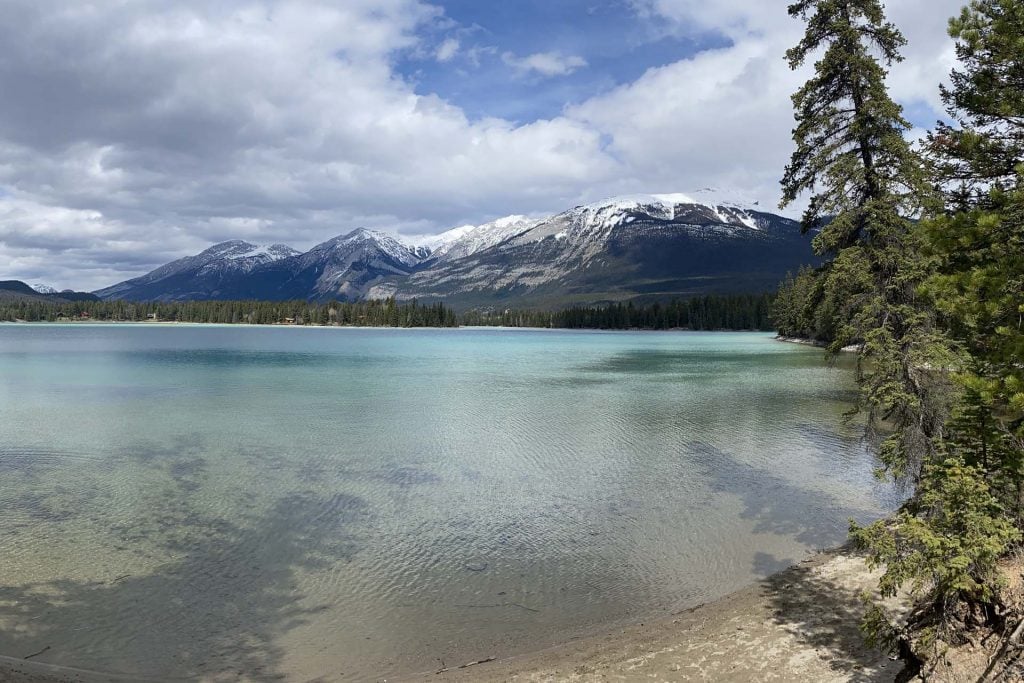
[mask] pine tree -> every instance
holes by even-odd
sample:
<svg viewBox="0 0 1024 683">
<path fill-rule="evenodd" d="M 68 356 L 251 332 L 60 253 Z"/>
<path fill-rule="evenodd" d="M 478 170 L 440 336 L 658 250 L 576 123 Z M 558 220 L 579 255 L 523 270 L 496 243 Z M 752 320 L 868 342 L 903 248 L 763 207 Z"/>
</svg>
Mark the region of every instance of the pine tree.
<svg viewBox="0 0 1024 683">
<path fill-rule="evenodd" d="M 950 34 L 956 41 L 956 53 L 962 68 L 951 72 L 951 87 L 942 86 L 942 98 L 954 125 L 939 122 L 929 136 L 929 146 L 939 180 L 943 182 L 954 208 L 965 209 L 989 203 L 989 189 L 1010 190 L 1018 184 L 1020 164 L 1024 158 L 1024 48 L 1022 36 L 1024 24 L 1024 5 L 1018 0 L 975 0 L 950 22 Z"/>
<path fill-rule="evenodd" d="M 890 595 L 905 581 L 922 589 L 928 609 L 917 614 L 912 625 L 930 641 L 955 637 L 956 614 L 995 614 L 998 560 L 1019 537 L 1024 510 L 1024 370 L 1019 363 L 1024 354 L 1024 164 L 1024 5 L 1018 0 L 983 0 L 974 2 L 949 24 L 963 71 L 953 71 L 952 86 L 941 93 L 956 127 L 940 123 L 929 137 L 928 148 L 935 184 L 944 190 L 945 209 L 921 224 L 931 272 L 920 289 L 940 315 L 940 322 L 960 351 L 953 361 L 960 389 L 939 448 L 943 456 L 928 463 L 916 496 L 895 519 L 855 530 L 855 537 L 871 550 L 871 561 L 887 567 L 881 585 Z M 966 601 L 981 609 L 954 610 Z"/>
<path fill-rule="evenodd" d="M 840 250 L 864 243 L 868 238 L 901 240 L 906 232 L 904 216 L 913 214 L 919 206 L 924 179 L 920 166 L 903 135 L 910 125 L 903 117 L 901 107 L 889 97 L 885 84 L 885 67 L 902 60 L 899 51 L 906 41 L 893 25 L 885 21 L 880 0 L 803 0 L 788 7 L 790 15 L 807 21 L 807 31 L 800 43 L 786 53 L 791 69 L 801 67 L 810 55 L 824 48 L 824 55 L 815 63 L 813 77 L 792 97 L 798 123 L 793 135 L 797 146 L 783 180 L 783 207 L 805 192 L 812 192 L 803 222 L 804 231 L 822 228 L 814 242 L 820 255 L 837 255 Z"/>
<path fill-rule="evenodd" d="M 803 0 L 790 6 L 789 13 L 808 24 L 804 38 L 786 54 L 791 68 L 801 67 L 812 53 L 822 52 L 811 78 L 793 97 L 797 125 L 794 131 L 795 150 L 783 178 L 783 207 L 805 193 L 811 193 L 802 228 L 818 231 L 813 241 L 818 254 L 831 258 L 819 272 L 810 316 L 830 340 L 833 354 L 846 345 L 862 344 L 859 364 L 863 406 L 873 428 L 884 423 L 888 433 L 880 450 L 883 463 L 894 476 L 916 479 L 942 431 L 946 415 L 943 388 L 931 368 L 949 367 L 942 338 L 934 329 L 930 313 L 918 303 L 915 290 L 927 274 L 927 264 L 921 257 L 920 238 L 911 220 L 928 202 L 928 188 L 920 160 L 903 136 L 909 125 L 886 90 L 884 69 L 900 59 L 899 51 L 906 41 L 895 26 L 885 20 L 880 0 Z"/>
<path fill-rule="evenodd" d="M 943 100 L 956 127 L 940 124 L 928 139 L 937 182 L 947 190 L 947 213 L 926 224 L 930 247 L 938 258 L 938 272 L 929 280 L 928 290 L 956 339 L 967 353 L 960 377 L 965 394 L 950 436 L 969 461 L 982 469 L 1019 527 L 1024 514 L 1024 335 L 1024 4 L 1018 0 L 976 0 L 949 23 L 961 68 L 953 71 L 950 87 L 942 89 Z"/>
</svg>

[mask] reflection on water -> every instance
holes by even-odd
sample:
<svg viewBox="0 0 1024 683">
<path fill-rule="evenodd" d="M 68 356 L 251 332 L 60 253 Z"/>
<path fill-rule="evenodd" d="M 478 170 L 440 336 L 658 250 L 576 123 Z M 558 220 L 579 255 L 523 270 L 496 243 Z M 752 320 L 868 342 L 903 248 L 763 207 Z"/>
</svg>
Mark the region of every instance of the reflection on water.
<svg viewBox="0 0 1024 683">
<path fill-rule="evenodd" d="M 852 389 L 849 368 L 828 368 L 818 350 L 777 343 L 759 334 L 355 330 L 117 326 L 0 326 L 0 652 L 19 658 L 49 646 L 36 660 L 83 668 L 185 680 L 363 679 L 539 647 L 613 623 L 647 617 L 710 600 L 844 538 L 848 519 L 870 520 L 893 508 L 898 496 L 870 476 L 873 464 L 854 427 L 841 419 Z"/>
</svg>

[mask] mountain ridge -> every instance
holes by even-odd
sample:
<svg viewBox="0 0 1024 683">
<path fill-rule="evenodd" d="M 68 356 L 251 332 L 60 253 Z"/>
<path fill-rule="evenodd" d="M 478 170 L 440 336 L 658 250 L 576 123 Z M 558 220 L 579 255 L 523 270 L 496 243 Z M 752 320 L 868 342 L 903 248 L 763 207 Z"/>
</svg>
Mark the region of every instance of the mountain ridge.
<svg viewBox="0 0 1024 683">
<path fill-rule="evenodd" d="M 49 291 L 42 292 L 37 289 L 38 285 L 31 286 L 21 280 L 6 280 L 0 282 L 0 301 L 8 302 L 12 301 L 69 303 L 79 301 L 98 301 L 99 297 L 92 293 L 66 290 L 59 292 L 48 286 Z"/>
<path fill-rule="evenodd" d="M 628 195 L 578 206 L 540 219 L 517 214 L 476 226 L 461 226 L 428 238 L 406 241 L 385 232 L 359 228 L 327 240 L 302 253 L 284 245 L 265 247 L 237 240 L 216 244 L 199 254 L 174 261 L 142 276 L 96 291 L 101 298 L 173 301 L 195 299 L 262 299 L 355 300 L 392 297 L 401 300 L 443 301 L 458 307 L 512 305 L 549 307 L 565 304 L 667 298 L 698 294 L 769 291 L 790 271 L 817 260 L 796 221 L 761 210 L 758 205 L 719 198 L 705 202 L 687 194 Z"/>
</svg>

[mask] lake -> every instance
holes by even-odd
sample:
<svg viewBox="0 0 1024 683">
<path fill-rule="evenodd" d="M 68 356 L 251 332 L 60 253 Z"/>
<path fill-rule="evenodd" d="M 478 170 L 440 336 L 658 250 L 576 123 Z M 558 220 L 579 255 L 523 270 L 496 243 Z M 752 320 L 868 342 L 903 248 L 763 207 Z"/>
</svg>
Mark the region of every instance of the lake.
<svg viewBox="0 0 1024 683">
<path fill-rule="evenodd" d="M 421 330 L 73 324 L 0 326 L 0 654 L 39 661 L 85 669 L 191 680 L 374 679 L 540 648 L 617 625 L 657 617 L 714 599 L 845 539 L 849 519 L 872 521 L 898 505 L 898 493 L 871 476 L 875 465 L 857 426 L 843 421 L 854 391 L 849 358 L 830 368 L 819 349 L 781 343 L 759 333 L 652 333 L 483 329 Z"/>
</svg>

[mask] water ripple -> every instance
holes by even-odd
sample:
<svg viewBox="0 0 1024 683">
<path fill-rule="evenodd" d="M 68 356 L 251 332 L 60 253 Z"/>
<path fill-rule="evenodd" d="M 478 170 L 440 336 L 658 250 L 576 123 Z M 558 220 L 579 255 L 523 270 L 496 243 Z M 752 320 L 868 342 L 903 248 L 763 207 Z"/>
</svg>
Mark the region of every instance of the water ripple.
<svg viewBox="0 0 1024 683">
<path fill-rule="evenodd" d="M 853 388 L 848 369 L 826 367 L 819 353 L 756 335 L 409 331 L 295 331 L 225 328 L 26 329 L 0 330 L 0 372 L 15 379 L 0 390 L 0 553 L 4 559 L 0 606 L 0 655 L 21 656 L 58 642 L 39 659 L 77 667 L 199 680 L 238 675 L 252 680 L 311 679 L 341 671 L 357 680 L 431 668 L 441 656 L 450 661 L 535 648 L 600 627 L 676 610 L 722 595 L 813 549 L 843 541 L 847 518 L 872 519 L 898 505 L 900 495 L 873 482 L 870 451 L 842 417 Z"/>
</svg>

